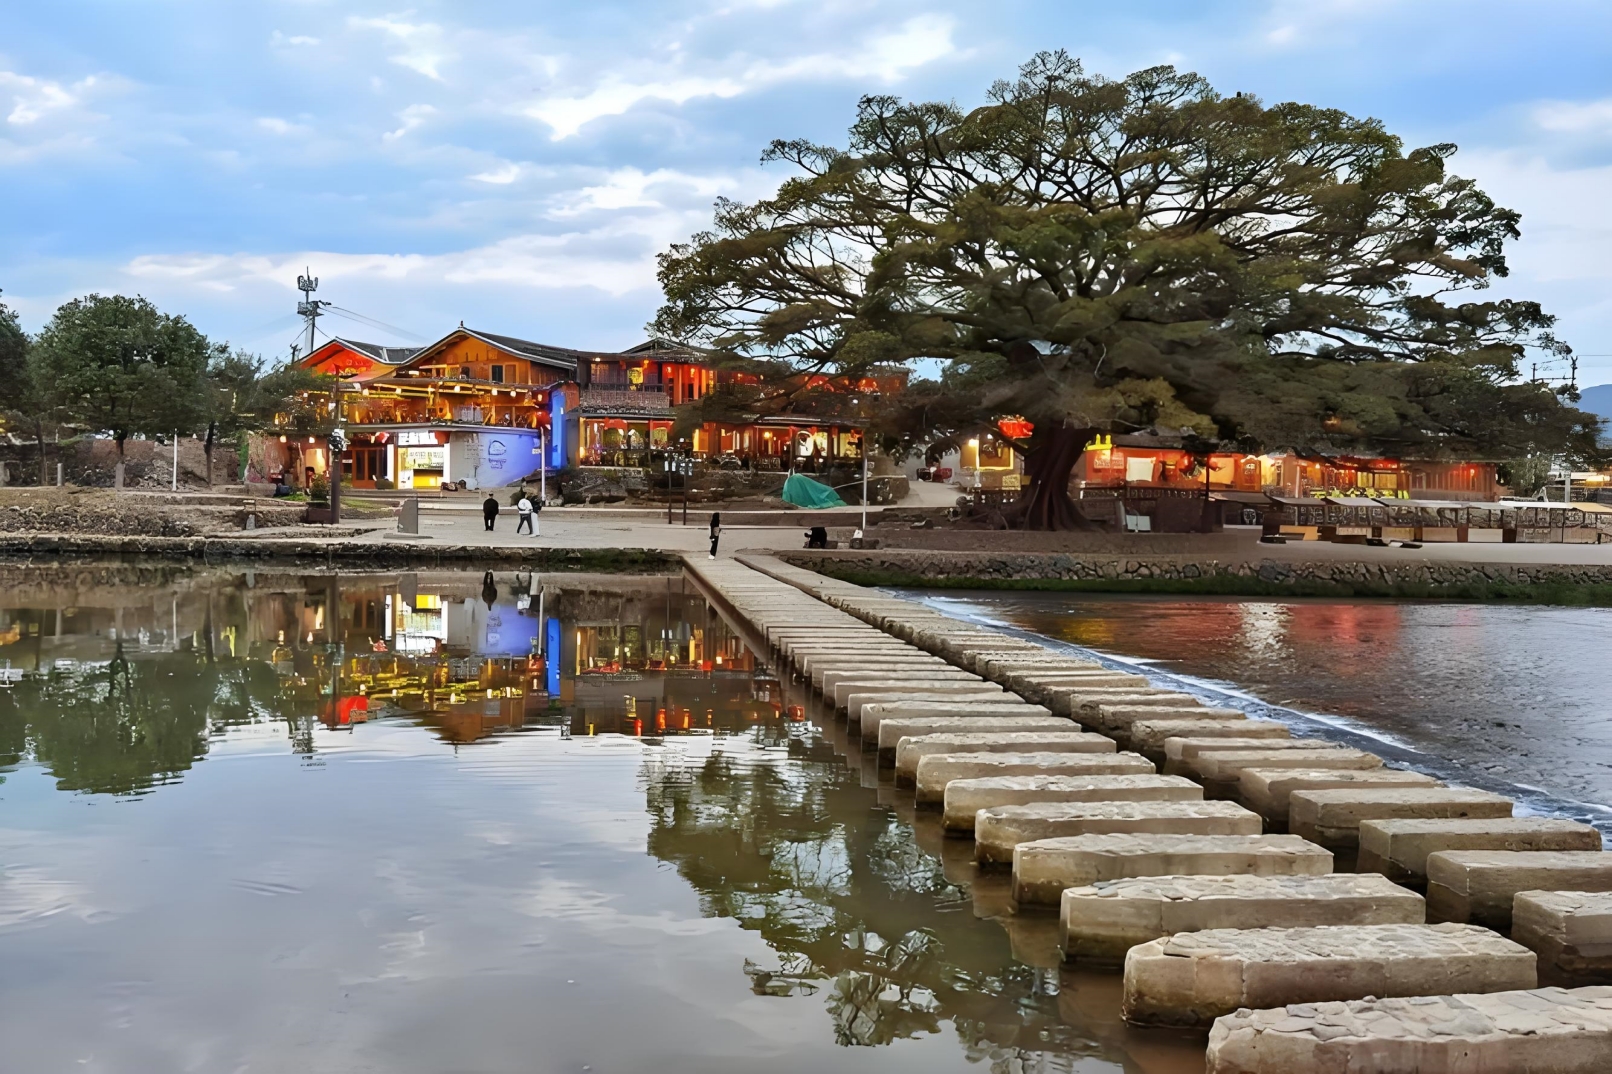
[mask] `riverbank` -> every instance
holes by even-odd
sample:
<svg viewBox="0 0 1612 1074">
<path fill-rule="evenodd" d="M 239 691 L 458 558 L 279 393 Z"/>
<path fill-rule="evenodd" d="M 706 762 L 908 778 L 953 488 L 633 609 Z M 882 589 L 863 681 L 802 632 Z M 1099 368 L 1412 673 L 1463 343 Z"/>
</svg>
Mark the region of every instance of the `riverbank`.
<svg viewBox="0 0 1612 1074">
<path fill-rule="evenodd" d="M 800 550 L 777 553 L 783 561 L 839 580 L 870 586 L 1222 596 L 1446 599 L 1574 605 L 1612 605 L 1612 564 L 1409 559 L 1403 555 L 1369 559 L 1228 558 L 1186 555 L 1150 556 L 1082 555 L 1054 553 L 983 553 L 895 550 Z M 1284 552 L 1302 555 L 1305 550 L 1288 547 Z M 1470 546 L 1487 553 L 1489 546 Z"/>
</svg>

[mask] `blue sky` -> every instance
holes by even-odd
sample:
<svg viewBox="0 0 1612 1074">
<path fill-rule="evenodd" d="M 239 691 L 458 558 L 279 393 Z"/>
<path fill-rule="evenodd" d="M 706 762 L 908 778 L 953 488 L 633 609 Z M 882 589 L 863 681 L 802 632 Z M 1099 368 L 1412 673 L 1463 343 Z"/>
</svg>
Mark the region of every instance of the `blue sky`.
<svg viewBox="0 0 1612 1074">
<path fill-rule="evenodd" d="M 1495 290 L 1543 301 L 1582 358 L 1581 384 L 1612 381 L 1612 9 L 1604 0 L 1137 0 L 1121 5 L 1073 0 L 754 0 L 358 2 L 331 0 L 10 0 L 0 8 L 0 286 L 32 330 L 64 299 L 94 290 L 142 293 L 218 338 L 274 355 L 295 337 L 295 278 L 306 263 L 322 279 L 320 297 L 430 339 L 459 323 L 579 348 L 613 348 L 637 343 L 657 304 L 653 255 L 705 225 L 714 197 L 763 197 L 783 176 L 757 159 L 774 136 L 841 141 L 859 95 L 872 91 L 977 104 L 986 88 L 1040 48 L 1063 47 L 1109 76 L 1164 62 L 1203 73 L 1221 90 L 1308 101 L 1379 117 L 1410 144 L 1458 142 L 1454 168 L 1524 215 L 1524 239 L 1510 251 L 1514 275 Z M 332 331 L 386 343 L 408 339 L 331 317 Z"/>
</svg>

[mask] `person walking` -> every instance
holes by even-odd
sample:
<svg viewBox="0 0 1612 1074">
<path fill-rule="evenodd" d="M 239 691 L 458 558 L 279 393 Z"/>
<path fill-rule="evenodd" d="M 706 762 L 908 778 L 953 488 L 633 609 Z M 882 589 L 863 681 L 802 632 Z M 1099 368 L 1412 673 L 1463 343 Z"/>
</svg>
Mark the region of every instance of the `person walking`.
<svg viewBox="0 0 1612 1074">
<path fill-rule="evenodd" d="M 533 524 L 534 505 L 528 496 L 523 494 L 517 505 L 518 521 L 516 532 L 517 536 L 523 530 L 530 534 L 534 533 Z"/>
<path fill-rule="evenodd" d="M 709 538 L 710 542 L 709 557 L 715 560 L 721 533 L 721 521 L 719 512 L 715 512 L 711 516 L 709 523 Z"/>
<path fill-rule="evenodd" d="M 482 506 L 484 518 L 485 530 L 491 533 L 495 528 L 495 521 L 501 507 L 495 496 L 489 494 Z"/>
</svg>

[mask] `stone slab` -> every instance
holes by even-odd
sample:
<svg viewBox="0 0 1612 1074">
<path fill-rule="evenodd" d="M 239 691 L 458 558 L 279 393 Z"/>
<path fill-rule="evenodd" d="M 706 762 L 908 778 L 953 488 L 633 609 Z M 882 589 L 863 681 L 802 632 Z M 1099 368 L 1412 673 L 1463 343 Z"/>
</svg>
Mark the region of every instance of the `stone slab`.
<svg viewBox="0 0 1612 1074">
<path fill-rule="evenodd" d="M 1237 797 L 1250 808 L 1262 814 L 1269 823 L 1286 829 L 1292 793 L 1301 790 L 1372 788 L 1439 788 L 1444 785 L 1432 776 L 1396 769 L 1380 768 L 1360 770 L 1296 769 L 1257 769 L 1243 769 L 1239 776 Z"/>
<path fill-rule="evenodd" d="M 979 809 L 1048 802 L 1149 801 L 1202 801 L 1202 787 L 1184 777 L 1152 775 L 1119 775 L 1115 776 L 1006 776 L 954 781 L 948 785 L 943 810 L 943 826 L 948 834 L 972 835 Z"/>
<path fill-rule="evenodd" d="M 958 715 L 947 711 L 924 716 L 887 719 L 880 723 L 875 740 L 881 765 L 894 766 L 899 744 L 902 738 L 935 733 L 1002 732 L 1036 732 L 1083 733 L 1079 725 L 1065 718 L 1047 715 L 1035 716 L 980 716 Z"/>
<path fill-rule="evenodd" d="M 1087 754 L 1110 754 L 1116 752 L 1116 745 L 1111 738 L 1080 730 L 1072 721 L 1066 721 L 1066 727 L 1053 731 L 1019 731 L 942 733 L 904 737 L 897 742 L 894 783 L 900 787 L 913 785 L 919 763 L 923 757 L 934 754 L 1052 752 Z"/>
<path fill-rule="evenodd" d="M 1329 851 L 1294 835 L 1252 835 L 1244 836 L 1117 834 L 1055 838 L 1017 844 L 1013 860 L 1013 897 L 1020 903 L 1058 906 L 1064 888 L 1090 885 L 1098 881 L 1138 876 L 1255 874 L 1260 875 L 1319 875 L 1333 871 L 1333 857 Z"/>
<path fill-rule="evenodd" d="M 825 698 L 833 698 L 837 708 L 846 708 L 851 694 L 901 695 L 905 693 L 920 694 L 935 694 L 943 696 L 979 694 L 999 698 L 1012 698 L 997 684 L 976 678 L 939 678 L 931 676 L 915 679 L 893 676 L 888 673 L 873 673 L 877 675 L 855 676 L 837 681 L 832 687 L 823 691 Z"/>
<path fill-rule="evenodd" d="M 1395 881 L 1419 887 L 1426 883 L 1426 858 L 1433 852 L 1452 850 L 1561 851 L 1593 851 L 1602 849 L 1602 834 L 1592 826 L 1563 818 L 1529 817 L 1489 818 L 1367 820 L 1360 824 L 1357 870 L 1378 872 Z"/>
<path fill-rule="evenodd" d="M 1612 1051 L 1612 987 L 1565 990 L 1560 988 L 1412 998 L 1393 998 L 1292 1005 L 1263 1010 L 1241 1010 L 1216 1020 L 1209 1036 L 1206 1074 L 1605 1074 Z"/>
<path fill-rule="evenodd" d="M 1511 938 L 1536 952 L 1542 976 L 1553 983 L 1575 985 L 1612 984 L 1612 892 L 1548 891 L 1521 891 L 1514 896 Z"/>
<path fill-rule="evenodd" d="M 1503 931 L 1510 930 L 1514 898 L 1518 892 L 1538 890 L 1596 892 L 1612 892 L 1612 856 L 1601 851 L 1474 851 L 1436 851 L 1426 858 L 1428 912 L 1430 920 L 1470 922 Z"/>
<path fill-rule="evenodd" d="M 970 753 L 930 754 L 918 763 L 915 776 L 915 800 L 918 805 L 939 808 L 944 800 L 946 785 L 954 780 L 984 778 L 995 776 L 1152 774 L 1156 766 L 1138 754 L 1121 752 L 1100 754 L 1078 753 L 1025 752 L 1021 753 Z"/>
<path fill-rule="evenodd" d="M 1208 782 L 1237 784 L 1242 770 L 1249 769 L 1371 770 L 1382 767 L 1382 757 L 1365 751 L 1342 747 L 1310 750 L 1268 749 L 1262 747 L 1257 749 L 1202 752 L 1188 763 L 1192 770 L 1189 774 L 1196 775 Z"/>
<path fill-rule="evenodd" d="M 1149 718 L 1133 722 L 1129 729 L 1130 739 L 1138 751 L 1158 754 L 1160 760 L 1168 761 L 1166 746 L 1171 739 L 1233 741 L 1233 745 L 1224 748 L 1266 748 L 1272 743 L 1293 741 L 1304 742 L 1319 742 L 1312 739 L 1292 740 L 1290 729 L 1279 722 L 1249 719 L 1241 720 L 1203 720 L 1185 716 L 1173 716 L 1168 718 Z"/>
<path fill-rule="evenodd" d="M 981 681 L 973 685 L 949 688 L 942 684 L 933 684 L 920 687 L 909 685 L 899 686 L 882 686 L 870 684 L 843 684 L 835 690 L 836 709 L 844 709 L 850 722 L 859 723 L 864 706 L 899 701 L 980 702 L 992 703 L 1013 702 L 1019 700 L 1002 691 L 997 685 Z"/>
<path fill-rule="evenodd" d="M 1258 835 L 1263 833 L 1259 816 L 1229 801 L 1125 801 L 1040 803 L 984 809 L 977 812 L 974 831 L 976 859 L 983 865 L 1011 866 L 1014 848 L 1020 843 L 1050 838 L 1095 834 L 1136 833 L 1213 835 Z"/>
<path fill-rule="evenodd" d="M 1236 875 L 1127 878 L 1064 890 L 1060 903 L 1060 926 L 1066 959 L 1115 963 L 1122 961 L 1128 948 L 1173 934 L 1214 929 L 1343 925 L 1422 924 L 1426 913 L 1423 898 L 1375 874 L 1327 873 L 1322 875 L 1280 876 Z"/>
<path fill-rule="evenodd" d="M 1534 988 L 1537 981 L 1534 953 L 1481 927 L 1444 924 L 1389 924 L 1295 928 L 1216 929 L 1169 936 L 1131 948 L 1125 958 L 1123 1016 L 1132 1023 L 1199 1028 L 1242 1008 L 1269 1008 L 1287 1002 L 1309 1003 L 1464 992 L 1481 993 Z"/>
<path fill-rule="evenodd" d="M 1331 847 L 1353 848 L 1358 845 L 1359 823 L 1369 819 L 1480 817 L 1509 817 L 1514 803 L 1504 796 L 1467 788 L 1387 788 L 1364 787 L 1293 791 L 1289 796 L 1289 831 Z"/>
<path fill-rule="evenodd" d="M 907 716 L 924 716 L 949 713 L 979 716 L 1040 716 L 1049 717 L 1053 714 L 1044 707 L 1024 702 L 1011 695 L 1006 695 L 1001 700 L 975 699 L 953 701 L 920 699 L 908 700 L 885 700 L 861 706 L 858 721 L 862 739 L 877 741 L 878 728 L 882 720 Z"/>
<path fill-rule="evenodd" d="M 1213 708 L 1197 705 L 1144 705 L 1103 703 L 1096 706 L 1093 716 L 1094 730 L 1128 736 L 1130 727 L 1136 722 L 1174 718 L 1208 721 L 1239 722 L 1248 720 L 1246 714 L 1239 710 L 1226 708 Z M 1083 723 L 1087 722 L 1084 708 L 1080 717 Z"/>
<path fill-rule="evenodd" d="M 1138 706 L 1155 706 L 1161 708 L 1201 707 L 1201 702 L 1191 695 L 1180 692 L 1160 689 L 1134 690 L 1123 688 L 1103 688 L 1069 687 L 1054 691 L 1049 706 L 1059 713 L 1071 715 L 1087 724 L 1096 724 L 1098 707 L 1104 704 Z"/>
<path fill-rule="evenodd" d="M 955 683 L 977 688 L 988 684 L 972 673 L 952 668 L 929 668 L 918 670 L 910 670 L 904 667 L 884 668 L 866 671 L 825 671 L 821 678 L 821 690 L 825 697 L 833 697 L 839 685 L 859 684 L 864 686 L 887 684 L 921 688 L 939 683 Z"/>
</svg>

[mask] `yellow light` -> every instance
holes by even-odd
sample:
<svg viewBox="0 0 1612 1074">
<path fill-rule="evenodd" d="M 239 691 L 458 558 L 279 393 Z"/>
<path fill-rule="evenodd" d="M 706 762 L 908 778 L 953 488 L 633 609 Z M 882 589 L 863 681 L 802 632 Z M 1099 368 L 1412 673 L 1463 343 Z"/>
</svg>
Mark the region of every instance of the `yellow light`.
<svg viewBox="0 0 1612 1074">
<path fill-rule="evenodd" d="M 308 444 L 315 444 L 315 438 L 310 436 L 308 439 Z"/>
<path fill-rule="evenodd" d="M 280 443 L 287 443 L 287 437 L 283 434 L 279 438 Z"/>
</svg>

